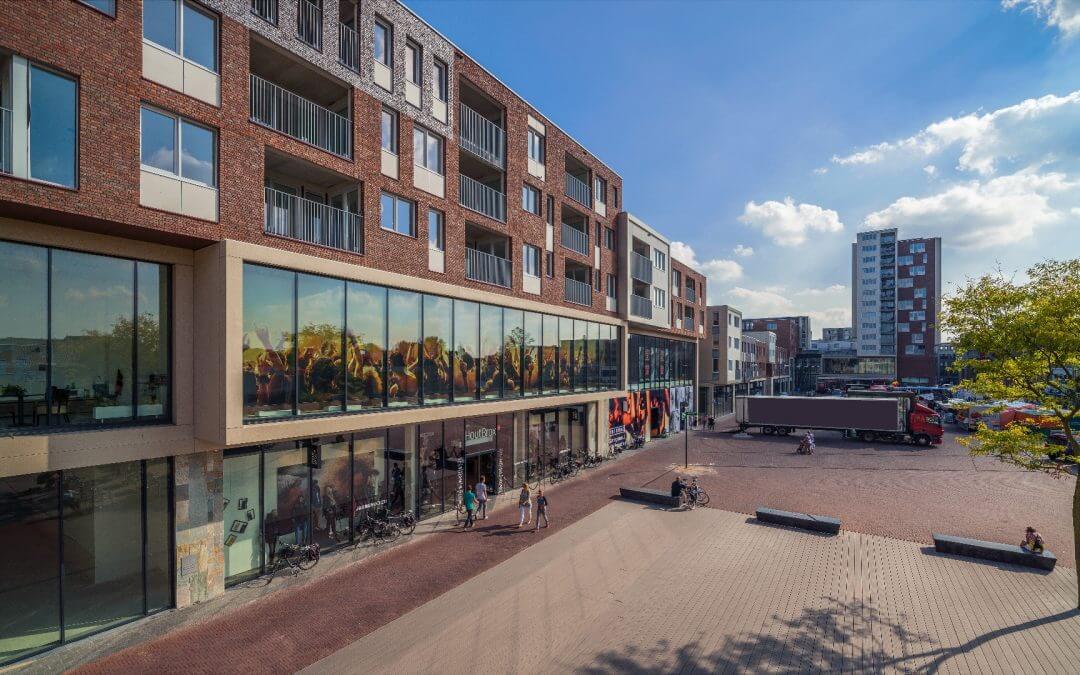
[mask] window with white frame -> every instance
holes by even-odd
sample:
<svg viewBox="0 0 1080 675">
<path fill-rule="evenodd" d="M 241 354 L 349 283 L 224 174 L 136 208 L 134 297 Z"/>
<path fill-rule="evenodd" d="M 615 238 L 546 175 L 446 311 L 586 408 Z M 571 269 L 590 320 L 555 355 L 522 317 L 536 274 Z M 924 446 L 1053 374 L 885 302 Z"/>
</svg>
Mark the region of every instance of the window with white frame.
<svg viewBox="0 0 1080 675">
<path fill-rule="evenodd" d="M 666 292 L 662 289 L 658 288 L 654 288 L 654 303 L 657 307 L 662 308 L 666 307 Z"/>
<path fill-rule="evenodd" d="M 375 60 L 387 66 L 392 68 L 393 38 L 393 32 L 392 27 L 388 23 L 381 19 L 376 19 L 374 26 L 374 36 L 373 55 Z"/>
<path fill-rule="evenodd" d="M 445 217 L 443 212 L 433 209 L 428 209 L 428 216 L 429 249 L 433 249 L 441 251 L 445 251 Z"/>
<path fill-rule="evenodd" d="M 212 72 L 218 72 L 218 20 L 216 16 L 193 2 L 186 0 L 155 0 L 143 3 L 143 38 L 157 46 L 180 56 L 186 60 Z"/>
<path fill-rule="evenodd" d="M 410 200 L 382 191 L 380 203 L 381 210 L 380 217 L 380 224 L 382 228 L 412 237 L 416 235 L 415 212 L 415 203 Z"/>
<path fill-rule="evenodd" d="M 597 175 L 594 179 L 594 198 L 601 203 L 607 203 L 607 181 Z"/>
<path fill-rule="evenodd" d="M 654 265 L 657 269 L 664 270 L 666 269 L 666 265 L 667 257 L 665 253 L 655 248 L 653 254 Z"/>
<path fill-rule="evenodd" d="M 414 142 L 413 146 L 414 164 L 440 175 L 443 175 L 443 141 L 442 137 L 420 126 L 414 126 Z"/>
<path fill-rule="evenodd" d="M 144 106 L 141 109 L 140 142 L 141 168 L 154 172 L 166 174 L 211 187 L 216 186 L 217 164 L 216 132 L 209 128 L 173 114 Z"/>
<path fill-rule="evenodd" d="M 910 311 L 908 317 L 910 321 L 925 321 L 925 311 Z"/>
<path fill-rule="evenodd" d="M 448 87 L 449 82 L 448 73 L 448 66 L 442 61 L 438 59 L 433 60 L 435 83 L 435 95 L 438 100 L 443 101 L 448 101 L 449 96 Z"/>
<path fill-rule="evenodd" d="M 522 208 L 526 211 L 540 216 L 541 194 L 539 190 L 527 184 L 523 184 L 522 189 Z"/>
<path fill-rule="evenodd" d="M 421 46 L 411 40 L 406 40 L 406 77 L 408 81 L 419 86 L 422 82 L 423 61 L 422 54 L 423 54 Z"/>
<path fill-rule="evenodd" d="M 393 154 L 398 154 L 398 116 L 397 112 L 386 108 L 382 108 L 381 113 L 381 137 L 382 149 Z"/>
<path fill-rule="evenodd" d="M 528 276 L 539 278 L 541 274 L 540 263 L 540 248 L 527 244 L 522 244 L 523 273 Z"/>
<path fill-rule="evenodd" d="M 545 137 L 536 130 L 531 127 L 527 128 L 528 150 L 528 157 L 539 164 L 545 164 L 546 149 L 545 146 Z"/>
</svg>

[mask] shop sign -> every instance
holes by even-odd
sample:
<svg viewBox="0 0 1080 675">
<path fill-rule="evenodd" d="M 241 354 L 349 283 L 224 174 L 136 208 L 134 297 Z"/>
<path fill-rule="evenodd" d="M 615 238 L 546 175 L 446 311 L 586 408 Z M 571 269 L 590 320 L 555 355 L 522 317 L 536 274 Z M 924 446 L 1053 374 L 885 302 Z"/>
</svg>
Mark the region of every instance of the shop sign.
<svg viewBox="0 0 1080 675">
<path fill-rule="evenodd" d="M 465 447 L 487 443 L 493 440 L 496 435 L 496 429 L 492 428 L 479 427 L 471 430 L 467 430 L 465 436 Z"/>
<path fill-rule="evenodd" d="M 624 425 L 612 425 L 609 430 L 609 448 L 612 450 L 622 450 L 626 448 L 626 433 Z"/>
</svg>

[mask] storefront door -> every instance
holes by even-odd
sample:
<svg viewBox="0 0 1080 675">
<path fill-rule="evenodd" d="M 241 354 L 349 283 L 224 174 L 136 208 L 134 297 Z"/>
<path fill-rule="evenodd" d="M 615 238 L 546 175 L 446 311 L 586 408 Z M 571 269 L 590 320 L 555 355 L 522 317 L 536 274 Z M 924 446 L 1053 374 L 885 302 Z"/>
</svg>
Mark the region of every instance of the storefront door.
<svg viewBox="0 0 1080 675">
<path fill-rule="evenodd" d="M 465 476 L 466 487 L 472 486 L 474 489 L 481 476 L 483 476 L 490 492 L 492 491 L 494 478 L 496 471 L 495 460 L 497 454 L 493 451 L 466 457 Z"/>
</svg>

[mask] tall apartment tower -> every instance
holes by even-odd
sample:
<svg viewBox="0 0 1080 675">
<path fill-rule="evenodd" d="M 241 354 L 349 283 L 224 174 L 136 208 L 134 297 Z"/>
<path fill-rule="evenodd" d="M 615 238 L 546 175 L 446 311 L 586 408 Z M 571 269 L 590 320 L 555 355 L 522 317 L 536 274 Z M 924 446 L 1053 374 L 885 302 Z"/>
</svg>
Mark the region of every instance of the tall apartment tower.
<svg viewBox="0 0 1080 675">
<path fill-rule="evenodd" d="M 857 242 L 852 245 L 852 326 L 857 342 L 857 356 L 896 356 L 895 326 L 896 276 L 896 252 L 897 230 L 893 228 L 882 230 L 859 233 Z"/>
</svg>

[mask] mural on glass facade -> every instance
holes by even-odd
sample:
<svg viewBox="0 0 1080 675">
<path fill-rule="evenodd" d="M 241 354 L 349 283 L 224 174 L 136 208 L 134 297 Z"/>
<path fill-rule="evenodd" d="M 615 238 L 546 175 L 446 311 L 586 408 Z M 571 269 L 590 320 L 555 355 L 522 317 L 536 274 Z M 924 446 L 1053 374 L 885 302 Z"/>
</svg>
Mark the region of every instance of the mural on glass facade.
<svg viewBox="0 0 1080 675">
<path fill-rule="evenodd" d="M 420 311 L 420 294 L 391 288 L 389 292 L 388 310 L 387 405 L 391 407 L 419 404 L 419 373 L 421 324 Z"/>
<path fill-rule="evenodd" d="M 558 391 L 559 355 L 559 335 L 558 331 L 559 321 L 557 316 L 544 315 L 543 319 L 542 348 L 542 365 L 541 369 L 542 383 L 542 392 L 548 394 Z"/>
<path fill-rule="evenodd" d="M 299 386 L 298 409 L 301 414 L 308 413 L 337 412 L 342 410 L 345 375 L 342 351 L 345 317 L 345 282 L 333 279 L 299 273 L 297 280 L 297 306 L 299 330 L 297 334 Z"/>
<path fill-rule="evenodd" d="M 633 334 L 628 338 L 628 389 L 654 389 L 660 387 L 683 386 L 693 385 L 697 343 L 667 338 Z"/>
<path fill-rule="evenodd" d="M 693 401 L 693 387 L 688 386 L 669 388 L 670 396 L 670 428 L 672 432 L 677 433 L 683 430 L 685 422 L 683 413 L 694 412 Z"/>
<path fill-rule="evenodd" d="M 346 310 L 347 316 L 346 344 L 347 360 L 347 406 L 350 411 L 376 407 L 382 407 L 385 393 L 386 315 L 387 289 L 367 284 L 348 282 Z"/>
<path fill-rule="evenodd" d="M 245 266 L 243 356 L 245 417 L 273 417 L 293 414 L 294 382 L 295 291 L 296 273 L 265 267 Z"/>
<path fill-rule="evenodd" d="M 609 401 L 609 444 L 612 449 L 619 447 L 619 443 L 627 444 L 633 441 L 644 442 L 648 430 L 649 418 L 649 391 L 631 391 L 624 397 L 614 398 Z M 621 427 L 623 437 L 619 436 Z"/>
<path fill-rule="evenodd" d="M 539 394 L 541 390 L 541 349 L 542 315 L 530 312 L 525 312 L 522 342 L 523 346 L 523 355 L 522 360 L 524 392 L 526 396 Z"/>
<path fill-rule="evenodd" d="M 479 370 L 480 398 L 489 399 L 501 398 L 502 394 L 503 371 L 502 366 L 502 310 L 498 307 L 487 305 L 481 305 L 480 310 L 480 358 Z"/>
<path fill-rule="evenodd" d="M 439 296 L 425 295 L 423 321 L 424 326 L 423 363 L 423 382 L 424 404 L 446 403 L 450 401 L 452 384 L 451 357 L 452 345 L 452 300 Z"/>
<path fill-rule="evenodd" d="M 522 388 L 524 329 L 524 311 L 505 308 L 503 312 L 503 360 L 504 396 L 508 398 L 522 394 Z"/>
<path fill-rule="evenodd" d="M 657 438 L 666 435 L 669 431 L 671 409 L 670 404 L 670 389 L 656 389 L 648 392 L 649 425 L 651 438 Z"/>
</svg>

